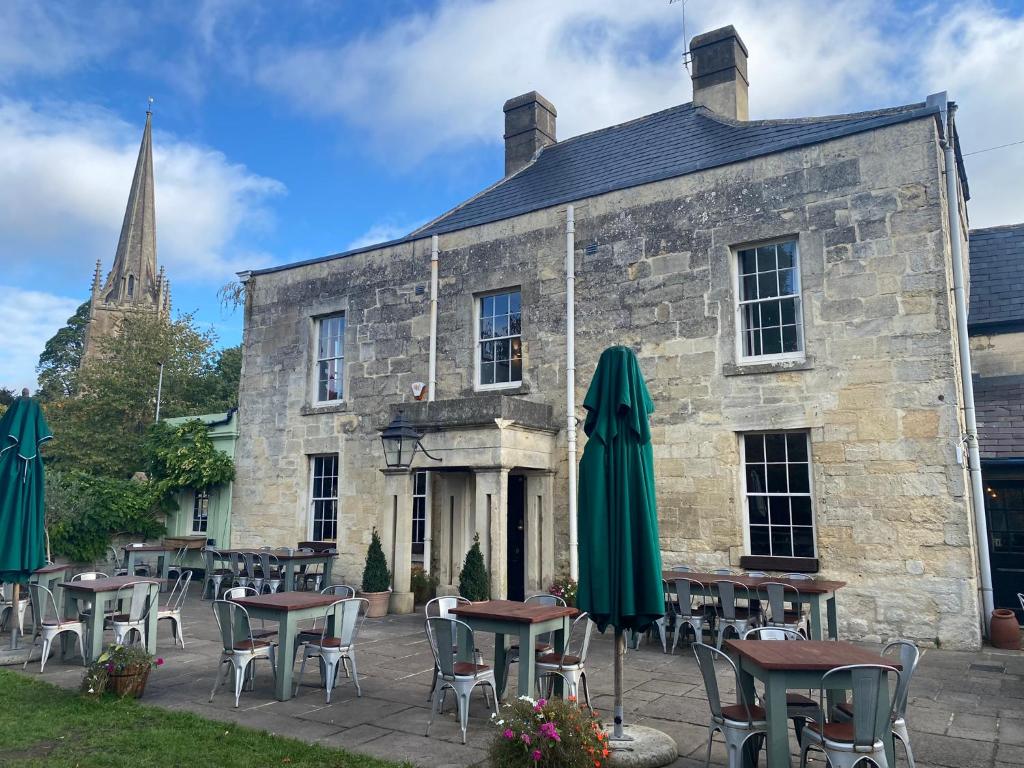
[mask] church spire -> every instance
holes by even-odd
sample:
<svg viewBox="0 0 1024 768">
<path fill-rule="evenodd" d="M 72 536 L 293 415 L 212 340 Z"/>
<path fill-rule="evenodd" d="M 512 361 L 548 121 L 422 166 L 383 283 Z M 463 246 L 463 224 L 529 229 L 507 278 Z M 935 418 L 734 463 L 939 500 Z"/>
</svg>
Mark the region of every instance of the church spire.
<svg viewBox="0 0 1024 768">
<path fill-rule="evenodd" d="M 151 109 L 147 109 L 145 126 L 113 266 L 101 293 L 101 301 L 108 304 L 129 305 L 158 309 L 160 298 L 157 269 L 151 124 L 152 114 Z"/>
</svg>

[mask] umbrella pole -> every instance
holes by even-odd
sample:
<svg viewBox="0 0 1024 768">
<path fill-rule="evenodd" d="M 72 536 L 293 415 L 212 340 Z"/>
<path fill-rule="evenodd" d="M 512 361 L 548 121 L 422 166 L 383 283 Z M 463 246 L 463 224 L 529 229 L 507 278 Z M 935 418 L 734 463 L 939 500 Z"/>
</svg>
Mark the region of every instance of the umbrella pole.
<svg viewBox="0 0 1024 768">
<path fill-rule="evenodd" d="M 625 737 L 623 729 L 623 700 L 622 679 L 625 651 L 625 638 L 622 628 L 615 627 L 615 644 L 613 673 L 614 695 L 614 716 L 613 739 L 622 741 Z"/>
<path fill-rule="evenodd" d="M 10 649 L 15 651 L 18 647 L 18 608 L 20 597 L 20 583 L 14 582 L 12 590 L 12 611 L 9 619 L 11 626 L 11 640 Z"/>
</svg>

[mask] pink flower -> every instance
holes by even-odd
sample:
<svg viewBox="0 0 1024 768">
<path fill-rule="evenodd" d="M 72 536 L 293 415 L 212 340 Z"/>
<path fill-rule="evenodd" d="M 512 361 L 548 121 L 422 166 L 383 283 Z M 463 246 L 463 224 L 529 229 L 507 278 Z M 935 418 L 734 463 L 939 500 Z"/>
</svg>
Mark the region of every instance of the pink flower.
<svg viewBox="0 0 1024 768">
<path fill-rule="evenodd" d="M 164 659 L 162 658 L 157 658 L 156 661 L 157 666 L 162 666 L 164 663 Z"/>
<path fill-rule="evenodd" d="M 503 733 L 503 737 L 506 739 L 512 739 L 514 736 L 514 732 L 510 729 L 506 729 Z"/>
<path fill-rule="evenodd" d="M 527 745 L 531 745 L 531 738 L 528 734 L 524 732 L 521 736 L 521 740 Z"/>
<path fill-rule="evenodd" d="M 534 712 L 540 712 L 547 703 L 547 702 L 544 698 L 540 698 L 536 703 L 534 707 Z"/>
<path fill-rule="evenodd" d="M 536 762 L 540 760 L 542 755 L 541 754 L 540 750 L 535 749 L 531 754 L 531 758 Z"/>
</svg>

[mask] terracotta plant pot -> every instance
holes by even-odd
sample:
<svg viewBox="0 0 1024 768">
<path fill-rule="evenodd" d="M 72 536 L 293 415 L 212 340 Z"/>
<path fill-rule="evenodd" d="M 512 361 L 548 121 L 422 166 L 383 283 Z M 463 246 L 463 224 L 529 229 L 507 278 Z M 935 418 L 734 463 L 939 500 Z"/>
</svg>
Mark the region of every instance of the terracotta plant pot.
<svg viewBox="0 0 1024 768">
<path fill-rule="evenodd" d="M 112 672 L 108 674 L 107 685 L 107 690 L 114 693 L 123 698 L 129 696 L 140 698 L 143 694 L 151 669 L 148 665 L 143 666 L 121 672 Z"/>
<path fill-rule="evenodd" d="M 1014 612 L 1008 609 L 997 609 L 992 612 L 991 623 L 991 643 L 996 648 L 1008 650 L 1019 650 L 1021 646 L 1021 630 Z"/>
<path fill-rule="evenodd" d="M 368 600 L 368 607 L 366 616 L 370 618 L 378 618 L 388 615 L 390 591 L 382 592 L 360 592 L 359 596 Z"/>
</svg>

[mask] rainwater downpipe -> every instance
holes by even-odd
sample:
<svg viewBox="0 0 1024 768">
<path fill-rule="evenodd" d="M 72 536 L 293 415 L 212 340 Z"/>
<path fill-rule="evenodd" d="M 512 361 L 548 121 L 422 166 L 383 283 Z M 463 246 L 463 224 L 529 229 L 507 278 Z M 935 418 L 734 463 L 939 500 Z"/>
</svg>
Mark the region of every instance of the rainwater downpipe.
<svg viewBox="0 0 1024 768">
<path fill-rule="evenodd" d="M 947 212 L 951 245 L 954 302 L 956 316 L 961 380 L 968 454 L 968 462 L 981 584 L 982 624 L 985 636 L 989 636 L 989 624 L 994 606 L 985 501 L 981 471 L 973 386 L 964 273 L 961 247 L 958 174 L 952 138 L 956 105 L 947 101 L 942 93 L 942 113 L 944 117 L 944 137 L 942 141 L 945 163 Z"/>
<path fill-rule="evenodd" d="M 432 235 L 431 240 L 430 318 L 429 339 L 429 353 L 427 399 L 429 403 L 435 401 L 437 345 L 438 289 L 439 248 L 438 235 Z M 429 574 L 431 569 L 432 527 L 431 513 L 432 501 L 431 485 L 432 473 L 428 472 L 424 516 L 423 568 L 425 573 Z"/>
<path fill-rule="evenodd" d="M 575 396 L 575 270 L 574 255 L 575 239 L 574 206 L 568 205 L 566 211 L 566 385 L 567 409 L 568 483 L 569 529 L 569 569 L 571 578 L 578 581 L 579 576 L 578 563 L 577 508 L 577 428 Z"/>
</svg>

